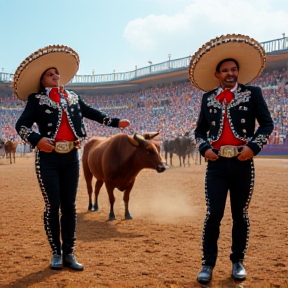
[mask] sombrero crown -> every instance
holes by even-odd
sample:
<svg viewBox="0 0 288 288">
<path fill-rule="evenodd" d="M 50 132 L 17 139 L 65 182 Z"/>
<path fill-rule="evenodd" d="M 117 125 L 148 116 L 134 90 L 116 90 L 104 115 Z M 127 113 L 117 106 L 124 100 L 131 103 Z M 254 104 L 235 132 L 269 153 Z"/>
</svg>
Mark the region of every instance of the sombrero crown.
<svg viewBox="0 0 288 288">
<path fill-rule="evenodd" d="M 230 58 L 235 59 L 239 65 L 238 83 L 247 84 L 260 75 L 265 68 L 266 60 L 265 50 L 263 48 L 256 40 L 245 35 L 237 34 L 226 34 L 211 40 L 206 43 L 191 57 L 188 74 L 189 79 L 194 86 L 205 91 L 209 91 L 219 86 L 219 82 L 215 75 L 216 67 L 220 61 Z"/>
<path fill-rule="evenodd" d="M 60 76 L 60 85 L 66 85 L 74 76 L 77 72 L 79 67 L 79 62 L 80 62 L 78 54 L 72 49 L 66 46 L 62 45 L 50 45 L 45 47 L 38 50 L 27 57 L 19 66 L 16 70 L 14 77 L 12 86 L 15 95 L 21 100 L 27 100 L 28 96 L 32 93 L 38 92 L 40 88 L 40 78 L 44 71 L 52 67 L 56 67 L 59 72 Z"/>
</svg>

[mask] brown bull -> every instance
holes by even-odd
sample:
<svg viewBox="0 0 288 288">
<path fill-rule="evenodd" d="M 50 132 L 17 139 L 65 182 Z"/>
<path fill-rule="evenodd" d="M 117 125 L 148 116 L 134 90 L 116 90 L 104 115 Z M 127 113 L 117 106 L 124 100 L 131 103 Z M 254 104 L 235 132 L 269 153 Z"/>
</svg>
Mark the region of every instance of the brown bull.
<svg viewBox="0 0 288 288">
<path fill-rule="evenodd" d="M 159 153 L 157 149 L 151 140 L 146 140 L 142 135 L 135 133 L 133 137 L 125 134 L 119 134 L 109 138 L 99 137 L 95 137 L 88 141 L 84 148 L 82 158 L 83 170 L 89 197 L 89 203 L 88 210 L 98 211 L 98 197 L 100 189 L 104 182 L 106 187 L 110 203 L 110 209 L 109 220 L 116 220 L 113 207 L 115 200 L 113 191 L 116 188 L 124 192 L 123 199 L 125 206 L 125 219 L 132 219 L 128 207 L 130 194 L 138 174 L 141 170 L 146 168 L 150 169 L 154 169 L 159 173 L 163 172 L 165 168 Z M 92 205 L 92 181 L 93 175 L 96 179 L 95 190 L 95 198 L 94 205 Z"/>
<path fill-rule="evenodd" d="M 5 149 L 6 157 L 7 159 L 9 156 L 10 160 L 10 164 L 12 164 L 12 156 L 14 160 L 14 164 L 15 162 L 15 155 L 17 147 L 20 142 L 19 141 L 15 141 L 9 140 L 7 141 L 6 141 L 4 145 L 5 145 Z"/>
</svg>

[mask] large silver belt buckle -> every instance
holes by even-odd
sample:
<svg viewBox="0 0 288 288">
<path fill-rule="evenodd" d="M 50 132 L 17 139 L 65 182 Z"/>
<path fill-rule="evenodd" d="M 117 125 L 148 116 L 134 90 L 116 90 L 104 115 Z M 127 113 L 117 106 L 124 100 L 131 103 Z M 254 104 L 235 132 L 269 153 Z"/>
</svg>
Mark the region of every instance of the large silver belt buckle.
<svg viewBox="0 0 288 288">
<path fill-rule="evenodd" d="M 221 146 L 219 152 L 219 156 L 223 157 L 230 158 L 237 156 L 239 154 L 238 147 L 236 146 L 228 145 L 224 145 L 226 146 Z"/>
<path fill-rule="evenodd" d="M 74 142 L 68 141 L 58 141 L 60 142 L 56 142 L 54 150 L 58 153 L 68 153 L 73 150 L 74 146 Z"/>
</svg>

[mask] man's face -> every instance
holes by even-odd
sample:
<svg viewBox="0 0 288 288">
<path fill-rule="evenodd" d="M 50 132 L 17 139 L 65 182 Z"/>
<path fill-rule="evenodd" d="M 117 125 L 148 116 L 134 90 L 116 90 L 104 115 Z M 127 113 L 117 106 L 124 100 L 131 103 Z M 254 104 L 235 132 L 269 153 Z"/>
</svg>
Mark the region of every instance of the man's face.
<svg viewBox="0 0 288 288">
<path fill-rule="evenodd" d="M 219 72 L 217 72 L 216 70 L 215 75 L 218 79 L 220 84 L 223 89 L 227 88 L 231 89 L 235 86 L 237 82 L 238 76 L 239 71 L 235 62 L 233 61 L 225 61 L 227 62 L 223 62 L 219 68 Z"/>
<path fill-rule="evenodd" d="M 50 68 L 52 69 L 47 70 L 43 76 L 42 75 L 42 79 L 41 83 L 42 83 L 44 87 L 57 87 L 59 84 L 60 76 L 55 68 Z"/>
</svg>

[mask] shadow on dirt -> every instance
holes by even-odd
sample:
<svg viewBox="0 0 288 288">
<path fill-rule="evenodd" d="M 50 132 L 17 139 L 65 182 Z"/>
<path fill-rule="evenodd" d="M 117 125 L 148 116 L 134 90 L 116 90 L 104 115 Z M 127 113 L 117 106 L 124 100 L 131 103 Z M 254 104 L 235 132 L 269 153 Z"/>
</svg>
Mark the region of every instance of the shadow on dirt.
<svg viewBox="0 0 288 288">
<path fill-rule="evenodd" d="M 94 212 L 87 212 L 83 213 L 77 213 L 77 239 L 86 242 L 90 242 L 107 240 L 114 238 L 137 238 L 145 236 L 144 234 L 136 234 L 132 232 L 121 232 L 117 230 L 117 226 L 124 222 L 130 221 L 132 220 L 124 220 L 107 221 L 103 222 L 103 221 L 84 219 L 87 213 L 96 213 Z"/>
<path fill-rule="evenodd" d="M 51 270 L 50 267 L 45 268 L 47 269 L 42 270 L 29 274 L 22 278 L 14 281 L 7 285 L 1 286 L 1 288 L 26 288 L 34 285 L 35 284 L 42 282 L 46 279 L 48 279 L 57 273 L 61 273 L 61 271 L 59 271 Z"/>
</svg>

